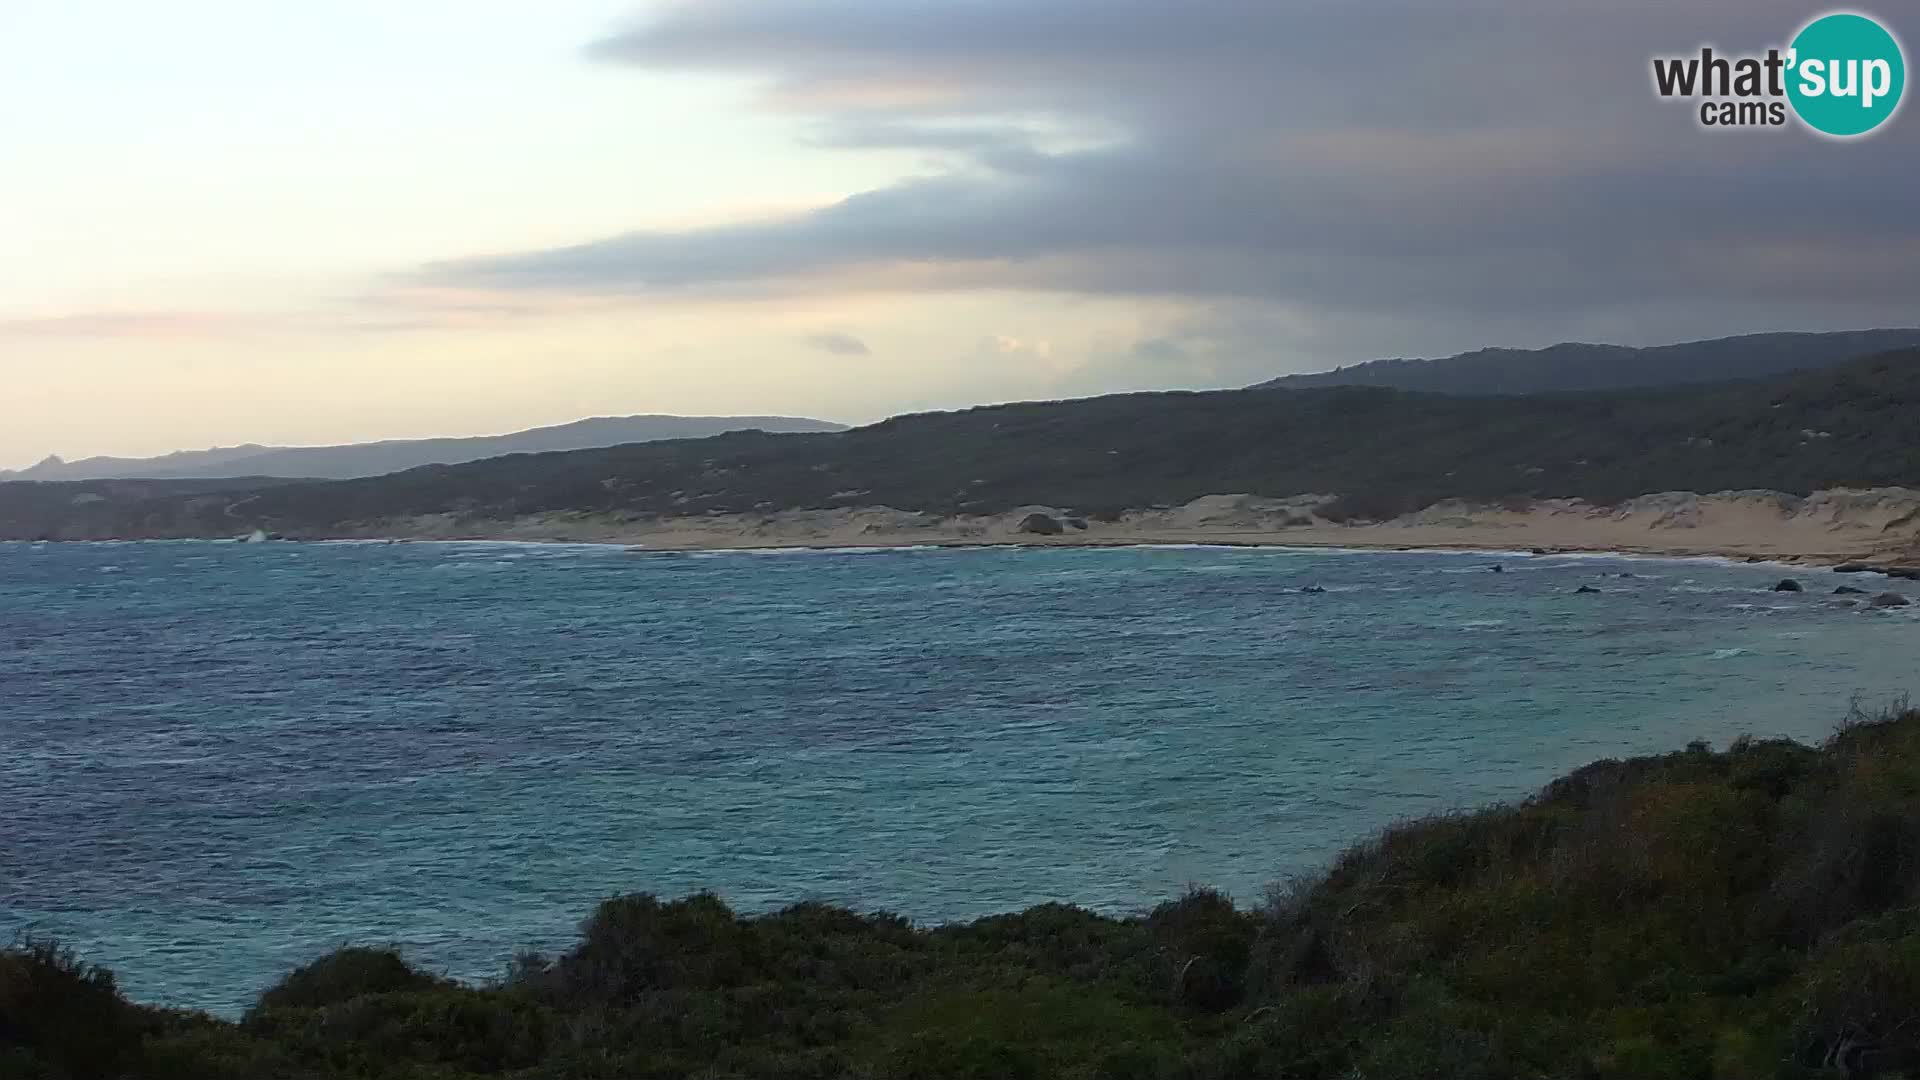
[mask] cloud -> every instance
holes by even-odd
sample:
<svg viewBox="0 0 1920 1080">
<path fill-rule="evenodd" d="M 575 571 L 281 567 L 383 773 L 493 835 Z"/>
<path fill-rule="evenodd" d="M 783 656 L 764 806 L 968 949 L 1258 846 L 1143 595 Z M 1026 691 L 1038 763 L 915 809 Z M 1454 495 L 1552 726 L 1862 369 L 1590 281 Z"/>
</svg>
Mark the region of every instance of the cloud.
<svg viewBox="0 0 1920 1080">
<path fill-rule="evenodd" d="M 863 340 L 849 333 L 833 331 L 810 334 L 803 339 L 804 343 L 816 349 L 836 356 L 871 356 L 871 349 Z"/>
<path fill-rule="evenodd" d="M 61 340 L 121 339 L 202 341 L 261 336 L 343 333 L 378 334 L 494 326 L 506 321 L 563 314 L 609 306 L 605 298 L 581 298 L 507 292 L 484 294 L 471 290 L 406 288 L 369 290 L 346 297 L 306 296 L 284 308 L 237 310 L 183 309 L 88 310 L 42 315 L 0 316 L 0 339 L 56 341 Z"/>
<path fill-rule="evenodd" d="M 0 318 L 0 338 L 37 339 L 138 338 L 144 339 L 193 338 L 223 335 L 258 328 L 257 318 L 237 313 L 191 310 L 143 310 L 139 311 L 99 311 L 68 313 L 59 315 Z"/>
<path fill-rule="evenodd" d="M 1044 339 L 1031 341 L 1007 335 L 991 334 L 983 337 L 976 343 L 976 353 L 1003 356 L 1023 355 L 1043 360 L 1052 358 L 1054 352 L 1052 342 Z"/>
<path fill-rule="evenodd" d="M 1806 16 L 1804 5 L 1778 0 L 1537 4 L 1528 0 L 1272 0 L 1049 0 L 904 4 L 894 0 L 699 0 L 590 45 L 595 61 L 645 70 L 744 74 L 761 80 L 764 106 L 808 118 L 813 146 L 920 151 L 932 169 L 803 214 L 703 228 L 637 231 L 565 247 L 451 262 L 426 270 L 434 282 L 512 292 L 688 294 L 760 290 L 1038 290 L 1070 294 L 1181 297 L 1234 323 L 1274 313 L 1335 353 L 1355 354 L 1380 326 L 1505 326 L 1522 339 L 1578 327 L 1625 340 L 1655 321 L 1697 334 L 1748 329 L 1788 309 L 1810 320 L 1909 321 L 1920 283 L 1920 144 L 1907 129 L 1842 146 L 1793 130 L 1703 132 L 1684 105 L 1656 100 L 1649 87 L 1649 57 L 1697 48 L 1760 49 L 1781 42 Z"/>
</svg>

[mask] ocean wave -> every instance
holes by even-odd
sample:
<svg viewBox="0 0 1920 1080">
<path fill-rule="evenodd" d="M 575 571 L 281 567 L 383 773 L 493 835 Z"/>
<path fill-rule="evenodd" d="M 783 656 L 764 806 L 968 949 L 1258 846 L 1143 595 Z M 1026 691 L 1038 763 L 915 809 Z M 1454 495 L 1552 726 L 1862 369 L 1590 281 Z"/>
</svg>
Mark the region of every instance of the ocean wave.
<svg viewBox="0 0 1920 1080">
<path fill-rule="evenodd" d="M 695 549 L 688 550 L 631 548 L 631 554 L 660 555 L 678 555 L 701 558 L 732 556 L 764 557 L 771 556 L 866 555 L 874 554 L 960 550 L 948 545 L 924 544 L 890 545 L 823 547 L 792 546 Z"/>
<path fill-rule="evenodd" d="M 1167 556 L 1087 547 L 1040 552 L 940 547 L 636 553 L 675 560 L 941 551 L 939 557 L 625 565 L 627 546 L 455 541 L 375 555 L 345 547 L 55 549 L 34 559 L 0 557 L 8 692 L 0 695 L 0 788 L 21 805 L 61 810 L 12 816 L 7 860 L 24 869 L 0 936 L 41 910 L 59 910 L 84 949 L 108 947 L 130 995 L 242 1011 L 250 994 L 348 934 L 445 941 L 422 960 L 449 971 L 490 973 L 517 944 L 570 941 L 579 905 L 528 904 L 525 880 L 559 895 L 596 897 L 641 886 L 671 895 L 705 886 L 781 904 L 814 888 L 933 920 L 1003 909 L 1007 883 L 1076 903 L 1150 903 L 1198 878 L 1253 896 L 1271 876 L 1322 864 L 1353 837 L 1404 817 L 1529 793 L 1572 762 L 1665 750 L 1698 735 L 1722 744 L 1743 731 L 1821 738 L 1853 691 L 1875 700 L 1911 688 L 1920 606 L 1884 612 L 1756 592 L 1785 574 L 1749 565 L 1662 571 L 1641 560 L 1197 545 Z M 1649 585 L 1594 576 L 1644 566 L 1671 579 Z M 1549 573 L 1480 576 L 1489 561 Z M 1610 597 L 1571 597 L 1583 579 L 1608 588 Z M 264 880 L 293 894 L 258 907 Z M 78 769 L 96 760 L 133 764 L 91 776 Z M 94 573 L 108 558 L 128 572 L 110 581 Z M 1745 659 L 1714 639 L 1755 641 Z"/>
</svg>

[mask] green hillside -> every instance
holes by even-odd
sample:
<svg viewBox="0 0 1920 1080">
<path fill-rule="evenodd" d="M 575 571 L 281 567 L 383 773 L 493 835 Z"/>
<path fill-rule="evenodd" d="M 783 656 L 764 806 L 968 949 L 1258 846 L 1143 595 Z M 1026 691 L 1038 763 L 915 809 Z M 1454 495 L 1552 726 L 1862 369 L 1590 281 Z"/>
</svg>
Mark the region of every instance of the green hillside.
<svg viewBox="0 0 1920 1080">
<path fill-rule="evenodd" d="M 1443 358 L 1375 360 L 1330 371 L 1284 376 L 1259 384 L 1269 388 L 1300 389 L 1335 386 L 1372 386 L 1424 392 L 1473 395 L 1528 394 L 1670 386 L 1765 377 L 1832 366 L 1884 351 L 1920 346 L 1920 329 L 1884 329 L 1825 333 L 1764 333 L 1641 348 L 1602 344 L 1564 343 L 1540 349 L 1487 348 Z"/>
<path fill-rule="evenodd" d="M 1378 517 L 1418 508 L 1443 498 L 1572 497 L 1609 502 L 1653 491 L 1769 488 L 1800 493 L 1833 486 L 1920 485 L 1920 348 L 1779 379 L 1660 390 L 1511 397 L 1456 397 L 1367 388 L 1133 394 L 905 416 L 840 434 L 752 433 L 422 467 L 384 477 L 198 494 L 128 482 L 0 486 L 0 537 L 229 536 L 256 527 L 295 536 L 322 536 L 400 516 L 448 513 L 488 520 L 558 510 L 649 516 L 883 504 L 904 510 L 985 513 L 1041 502 L 1101 515 L 1221 493 L 1345 495 L 1347 513 Z"/>
</svg>

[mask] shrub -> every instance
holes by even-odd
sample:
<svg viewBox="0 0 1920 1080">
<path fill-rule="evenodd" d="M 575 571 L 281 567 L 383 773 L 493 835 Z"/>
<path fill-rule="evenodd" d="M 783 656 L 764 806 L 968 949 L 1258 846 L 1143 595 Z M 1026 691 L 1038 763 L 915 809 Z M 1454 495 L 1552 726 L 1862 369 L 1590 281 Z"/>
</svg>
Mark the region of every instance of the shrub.
<svg viewBox="0 0 1920 1080">
<path fill-rule="evenodd" d="M 140 1027 L 137 1015 L 119 994 L 112 974 L 107 969 L 81 962 L 72 951 L 49 938 L 27 937 L 0 952 L 0 1049 L 16 1049 L 18 1075 L 33 1075 L 26 1062 L 37 1061 L 49 1077 L 115 1077 L 140 1062 Z"/>
<path fill-rule="evenodd" d="M 311 1008 L 347 1002 L 362 996 L 432 988 L 444 984 L 441 980 L 414 970 L 392 948 L 343 947 L 297 969 L 261 995 L 255 1009 Z"/>
<path fill-rule="evenodd" d="M 630 1001 L 645 992 L 666 989 L 710 989 L 743 983 L 754 970 L 756 958 L 750 933 L 723 902 L 708 892 L 664 904 L 650 894 L 628 895 L 604 901 L 581 926 L 581 941 L 555 964 L 555 985 L 563 997 L 613 1003 Z"/>
<path fill-rule="evenodd" d="M 1433 500 L 1409 494 L 1372 489 L 1362 492 L 1340 495 L 1317 506 L 1313 511 L 1318 517 L 1337 524 L 1360 524 L 1370 522 L 1386 521 L 1417 510 Z"/>
<path fill-rule="evenodd" d="M 1124 1001 L 1109 990 L 1037 978 L 1019 989 L 945 989 L 926 994 L 894 1010 L 881 1031 L 880 1074 L 893 1077 L 958 1078 L 1017 1076 L 1053 1078 L 1110 1057 L 1118 1068 L 1177 1042 L 1180 1027 L 1164 1011 Z"/>
<path fill-rule="evenodd" d="M 1240 1003 L 1245 994 L 1247 969 L 1258 928 L 1253 916 L 1237 911 L 1228 897 L 1212 889 L 1192 888 L 1183 898 L 1158 905 L 1146 919 L 1147 930 L 1153 935 L 1173 969 L 1169 990 L 1174 1000 L 1210 1012 L 1224 1011 Z"/>
<path fill-rule="evenodd" d="M 1920 1068 L 1920 910 L 1909 909 L 1898 914 L 1858 924 L 1841 933 L 1815 953 L 1796 998 L 1801 1002 L 1795 1030 L 1802 1047 L 1816 1052 L 1819 1060 L 1867 1075 Z"/>
</svg>

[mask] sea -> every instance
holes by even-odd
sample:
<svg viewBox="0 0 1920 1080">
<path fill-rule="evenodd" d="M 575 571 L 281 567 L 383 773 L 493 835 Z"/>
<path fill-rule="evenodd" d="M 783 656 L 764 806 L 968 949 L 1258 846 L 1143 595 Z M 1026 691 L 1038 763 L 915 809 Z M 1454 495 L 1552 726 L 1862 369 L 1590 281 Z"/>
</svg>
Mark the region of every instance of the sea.
<svg viewBox="0 0 1920 1080">
<path fill-rule="evenodd" d="M 235 1015 L 285 972 L 342 943 L 395 945 L 422 967 L 467 979 L 498 977 L 517 949 L 564 949 L 595 902 L 615 894 L 715 892 L 743 913 L 817 899 L 939 924 L 1058 900 L 1110 913 L 1141 912 L 1200 883 L 1256 904 L 1270 885 L 1325 867 L 1344 848 L 1397 821 L 1522 797 L 1581 763 L 1751 735 L 1820 741 L 1854 708 L 1876 709 L 1917 687 L 1920 607 L 1878 611 L 1831 595 L 1836 585 L 1888 586 L 1823 570 L 1711 560 L 1193 547 L 657 552 L 582 545 L 153 542 L 0 545 L 0 935 L 51 934 L 113 970 L 131 998 Z"/>
</svg>

